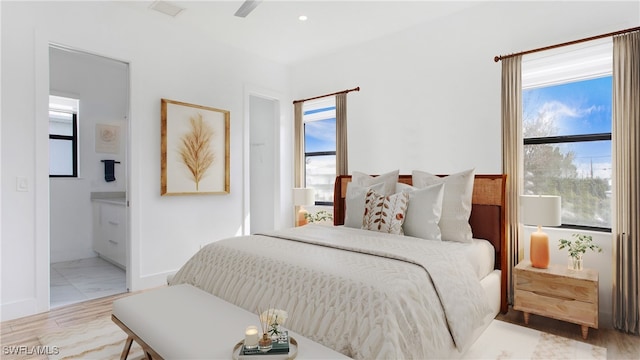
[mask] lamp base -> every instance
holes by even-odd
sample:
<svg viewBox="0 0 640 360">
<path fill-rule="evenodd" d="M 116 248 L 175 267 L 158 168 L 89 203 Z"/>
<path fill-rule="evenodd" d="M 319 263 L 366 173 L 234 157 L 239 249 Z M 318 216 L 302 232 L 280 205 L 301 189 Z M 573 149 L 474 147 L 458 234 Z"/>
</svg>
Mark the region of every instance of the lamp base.
<svg viewBox="0 0 640 360">
<path fill-rule="evenodd" d="M 308 222 L 305 215 L 309 212 L 302 207 L 301 206 L 297 214 L 296 223 L 296 227 L 301 226 L 308 224 Z"/>
<path fill-rule="evenodd" d="M 549 242 L 548 235 L 542 231 L 539 225 L 537 231 L 531 234 L 530 243 L 530 260 L 533 267 L 545 269 L 549 267 Z"/>
</svg>

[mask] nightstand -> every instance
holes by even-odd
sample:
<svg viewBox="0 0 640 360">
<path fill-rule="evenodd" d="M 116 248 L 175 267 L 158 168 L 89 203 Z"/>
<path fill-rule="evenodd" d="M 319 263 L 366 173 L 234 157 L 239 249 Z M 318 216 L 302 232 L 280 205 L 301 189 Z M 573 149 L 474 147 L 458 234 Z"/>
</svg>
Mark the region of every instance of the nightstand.
<svg viewBox="0 0 640 360">
<path fill-rule="evenodd" d="M 592 269 L 570 270 L 566 266 L 556 265 L 551 265 L 546 269 L 532 267 L 530 261 L 522 261 L 514 268 L 514 310 L 523 311 L 525 323 L 528 325 L 530 314 L 535 314 L 581 325 L 582 337 L 586 340 L 589 327 L 598 329 L 598 289 L 599 283 L 598 272 Z"/>
</svg>

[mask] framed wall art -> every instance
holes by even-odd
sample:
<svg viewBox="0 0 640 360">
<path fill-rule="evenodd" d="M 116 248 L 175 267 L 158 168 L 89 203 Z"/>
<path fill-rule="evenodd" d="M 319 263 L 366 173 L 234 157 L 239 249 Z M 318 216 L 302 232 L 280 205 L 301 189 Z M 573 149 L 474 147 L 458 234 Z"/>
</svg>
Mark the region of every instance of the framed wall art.
<svg viewBox="0 0 640 360">
<path fill-rule="evenodd" d="M 120 127 L 116 125 L 96 124 L 95 133 L 95 153 L 107 153 L 118 154 L 120 151 Z"/>
<path fill-rule="evenodd" d="M 229 111 L 165 99 L 161 99 L 161 195 L 218 194 L 225 194 L 230 192 L 229 161 L 229 137 L 230 115 Z"/>
</svg>

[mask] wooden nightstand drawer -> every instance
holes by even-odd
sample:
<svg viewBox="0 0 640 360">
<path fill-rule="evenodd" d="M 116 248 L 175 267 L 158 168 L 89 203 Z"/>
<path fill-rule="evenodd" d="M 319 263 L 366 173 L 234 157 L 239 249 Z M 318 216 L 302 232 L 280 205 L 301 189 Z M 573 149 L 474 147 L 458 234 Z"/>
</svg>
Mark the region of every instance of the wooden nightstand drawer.
<svg viewBox="0 0 640 360">
<path fill-rule="evenodd" d="M 541 273 L 534 273 L 526 271 L 519 271 L 517 278 L 517 289 L 524 290 L 543 295 L 548 295 L 554 297 L 593 303 L 597 300 L 597 283 L 587 280 Z"/>
<path fill-rule="evenodd" d="M 586 340 L 589 327 L 598 328 L 598 297 L 599 281 L 597 271 L 588 269 L 580 271 L 569 270 L 564 266 L 552 265 L 547 269 L 533 268 L 528 260 L 518 264 L 514 269 L 514 309 L 523 311 L 527 325 L 531 313 L 574 323 L 581 326 L 583 336 Z"/>
<path fill-rule="evenodd" d="M 581 325 L 597 328 L 598 324 L 598 310 L 595 303 L 591 303 L 538 294 L 533 292 L 519 290 L 515 292 L 515 301 L 520 309 L 527 309 L 528 312 L 566 321 Z"/>
</svg>

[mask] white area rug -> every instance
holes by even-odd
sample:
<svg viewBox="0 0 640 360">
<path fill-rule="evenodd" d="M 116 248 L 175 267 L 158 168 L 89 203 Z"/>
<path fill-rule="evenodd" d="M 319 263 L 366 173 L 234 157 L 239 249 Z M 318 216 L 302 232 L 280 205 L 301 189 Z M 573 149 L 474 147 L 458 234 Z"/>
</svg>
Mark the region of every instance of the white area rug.
<svg viewBox="0 0 640 360">
<path fill-rule="evenodd" d="M 109 318 L 103 318 L 86 323 L 73 326 L 63 330 L 41 336 L 39 338 L 40 343 L 49 349 L 58 349 L 58 354 L 49 355 L 49 360 L 66 359 L 119 359 L 127 337 L 126 333 Z M 129 354 L 128 359 L 134 359 L 142 357 L 143 352 L 140 346 L 134 341 Z"/>
<path fill-rule="evenodd" d="M 606 359 L 608 353 L 605 348 L 542 332 L 532 329 L 498 320 L 494 320 L 487 329 L 465 354 L 464 359 L 575 359 Z M 50 360 L 63 359 L 119 359 L 126 339 L 126 334 L 108 318 L 74 326 L 60 331 L 45 335 L 39 338 L 41 344 L 51 349 L 55 347 L 59 350 L 59 354 L 49 356 Z M 134 342 L 129 355 L 128 359 L 140 359 L 143 354 L 138 344 Z"/>
<path fill-rule="evenodd" d="M 607 359 L 607 353 L 605 348 L 542 332 L 522 326 L 497 320 L 493 320 L 487 329 L 471 347 L 463 357 L 465 359 L 581 359 Z"/>
</svg>

